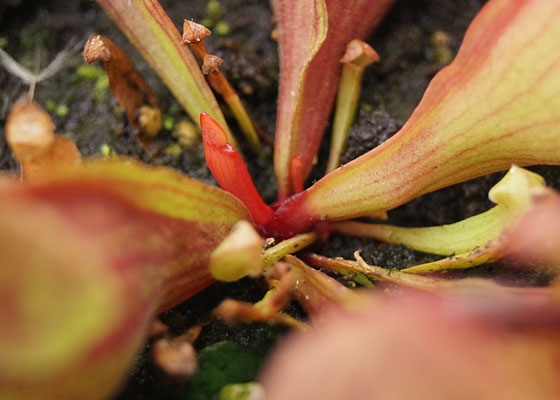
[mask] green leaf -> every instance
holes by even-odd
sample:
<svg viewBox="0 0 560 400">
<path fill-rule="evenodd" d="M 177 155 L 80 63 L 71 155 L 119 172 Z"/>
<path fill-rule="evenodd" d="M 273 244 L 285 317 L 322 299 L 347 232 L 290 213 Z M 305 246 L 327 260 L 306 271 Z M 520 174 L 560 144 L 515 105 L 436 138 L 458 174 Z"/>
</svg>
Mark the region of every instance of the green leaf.
<svg viewBox="0 0 560 400">
<path fill-rule="evenodd" d="M 448 258 L 441 260 L 404 269 L 402 271 L 415 273 L 457 268 L 466 268 L 495 261 L 511 251 L 505 238 L 509 231 L 515 227 L 523 216 L 532 206 L 534 197 L 544 186 L 544 178 L 527 170 L 515 166 L 489 191 L 489 198 L 498 205 L 483 213 L 453 224 L 440 226 L 417 228 L 410 228 L 379 224 L 372 224 L 357 222 L 344 222 L 331 225 L 334 231 L 347 235 L 372 238 L 392 243 L 401 244 L 418 251 L 448 256 Z"/>
<path fill-rule="evenodd" d="M 491 189 L 489 197 L 499 205 L 483 213 L 453 224 L 431 227 L 411 228 L 380 224 L 372 224 L 356 222 L 340 222 L 332 225 L 333 230 L 339 233 L 361 237 L 368 237 L 392 243 L 401 244 L 418 251 L 448 256 L 452 254 L 469 252 L 490 242 L 498 239 L 504 230 L 510 228 L 531 205 L 531 189 L 545 186 L 543 178 L 536 174 L 521 168 L 513 167 L 504 178 Z"/>
</svg>

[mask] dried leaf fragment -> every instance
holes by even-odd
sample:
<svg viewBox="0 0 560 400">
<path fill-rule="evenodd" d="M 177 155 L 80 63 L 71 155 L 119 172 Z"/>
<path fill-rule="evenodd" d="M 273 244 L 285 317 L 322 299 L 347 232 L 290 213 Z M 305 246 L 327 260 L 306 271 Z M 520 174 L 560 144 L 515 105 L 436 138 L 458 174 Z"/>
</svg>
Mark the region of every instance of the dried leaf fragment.
<svg viewBox="0 0 560 400">
<path fill-rule="evenodd" d="M 106 37 L 99 35 L 92 35 L 84 46 L 83 57 L 86 64 L 96 61 L 102 61 L 109 77 L 111 91 L 118 103 L 124 107 L 130 125 L 136 131 L 140 131 L 150 136 L 155 136 L 162 128 L 162 117 L 160 108 L 156 98 L 151 88 L 137 71 L 128 57 L 115 43 Z"/>
<path fill-rule="evenodd" d="M 296 283 L 294 289 L 294 295 L 303 308 L 313 317 L 314 317 L 327 307 L 334 307 L 345 308 L 355 303 L 357 294 L 332 278 L 308 266 L 303 262 L 294 256 L 288 255 L 284 260 L 290 265 L 290 271 L 296 279 Z"/>
<path fill-rule="evenodd" d="M 199 43 L 203 41 L 207 37 L 211 35 L 211 31 L 203 25 L 186 19 L 185 18 L 183 28 L 183 42 L 190 45 Z"/>
<path fill-rule="evenodd" d="M 81 155 L 74 142 L 70 139 L 54 133 L 54 125 L 48 113 L 35 102 L 24 96 L 11 107 L 6 126 L 6 139 L 15 156 L 21 165 L 23 178 L 29 180 L 48 175 L 54 168 L 64 165 L 73 165 L 81 163 Z"/>
<path fill-rule="evenodd" d="M 205 75 L 207 75 L 211 73 L 212 72 L 219 72 L 219 66 L 223 63 L 223 59 L 217 56 L 209 54 L 204 55 L 202 70 Z M 219 82 L 222 80 L 220 79 L 215 79 L 215 82 Z"/>
<path fill-rule="evenodd" d="M 158 339 L 163 337 L 168 333 L 169 329 L 169 327 L 159 319 L 155 318 L 152 322 L 149 328 L 148 338 L 153 339 Z"/>
<path fill-rule="evenodd" d="M 79 151 L 74 142 L 69 138 L 56 134 L 54 142 L 47 152 L 32 159 L 21 161 L 21 165 L 23 172 L 23 178 L 26 180 L 34 180 L 46 176 L 55 169 L 64 166 L 80 165 L 82 159 Z"/>
<path fill-rule="evenodd" d="M 236 323 L 245 323 L 258 321 L 259 322 L 278 323 L 302 330 L 306 330 L 308 325 L 295 319 L 287 314 L 264 309 L 250 303 L 238 301 L 231 299 L 225 299 L 219 306 L 214 309 L 213 314 L 221 319 L 226 323 L 232 325 Z"/>
<path fill-rule="evenodd" d="M 356 66 L 362 68 L 367 66 L 379 60 L 380 58 L 376 51 L 368 44 L 358 39 L 353 39 L 346 47 L 345 52 L 340 62 L 344 64 L 350 63 Z"/>
<path fill-rule="evenodd" d="M 26 97 L 21 97 L 11 108 L 7 120 L 5 131 L 6 139 L 11 149 L 15 156 L 20 162 L 32 159 L 47 152 L 55 140 L 54 125 L 48 113 L 44 110 L 36 103 Z"/>
<path fill-rule="evenodd" d="M 198 365 L 195 351 L 191 343 L 186 336 L 179 336 L 172 339 L 165 338 L 157 340 L 153 346 L 153 354 L 155 363 L 168 374 L 175 377 L 180 378 L 188 377 L 197 371 Z"/>
</svg>

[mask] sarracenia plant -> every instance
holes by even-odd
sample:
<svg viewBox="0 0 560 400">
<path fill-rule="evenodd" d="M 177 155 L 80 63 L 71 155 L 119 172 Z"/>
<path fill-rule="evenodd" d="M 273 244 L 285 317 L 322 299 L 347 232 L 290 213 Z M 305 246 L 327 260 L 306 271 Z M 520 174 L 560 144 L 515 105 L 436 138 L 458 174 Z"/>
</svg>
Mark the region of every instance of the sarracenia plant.
<svg viewBox="0 0 560 400">
<path fill-rule="evenodd" d="M 144 337 L 152 317 L 205 288 L 217 278 L 228 281 L 263 274 L 270 283 L 270 291 L 257 305 L 229 302 L 215 312 L 231 320 L 269 320 L 304 329 L 306 325 L 280 312 L 293 296 L 312 316 L 327 306 L 354 307 L 362 302 L 354 292 L 292 255 L 331 231 L 401 243 L 426 252 L 456 257 L 413 268 L 412 273 L 471 266 L 512 253 L 512 243 L 520 243 L 517 234 L 545 195 L 553 197 L 539 176 L 519 167 L 537 164 L 560 164 L 560 2 L 544 0 L 490 0 L 470 25 L 456 59 L 436 75 L 409 121 L 389 141 L 330 173 L 309 188 L 305 186 L 339 86 L 342 57 L 349 42 L 364 40 L 392 5 L 393 0 L 272 0 L 278 26 L 281 68 L 274 164 L 278 185 L 278 203 L 268 206 L 257 192 L 236 142 L 190 49 L 156 0 L 98 0 L 201 127 L 207 164 L 222 189 L 207 185 L 165 168 L 153 168 L 131 160 L 82 160 L 74 154 L 68 162 L 56 162 L 52 122 L 42 110 L 29 100 L 14 107 L 8 121 L 7 140 L 23 168 L 25 183 L 3 178 L 0 187 L 0 246 L 3 255 L 0 275 L 0 398 L 98 399 L 107 397 L 117 389 Z M 411 229 L 344 221 L 358 216 L 377 216 L 420 195 L 485 174 L 512 169 L 489 194 L 496 208 L 451 226 Z M 355 261 L 330 259 L 309 253 L 302 258 L 312 265 L 345 275 L 363 286 L 372 286 L 371 279 L 437 292 L 459 288 L 433 278 L 403 272 L 391 274 L 376 266 L 367 265 L 357 253 Z M 355 93 L 355 82 L 343 79 L 340 90 Z M 276 245 L 263 249 L 264 238 L 274 238 Z M 28 116 L 27 111 L 40 115 L 41 124 Z M 42 173 L 28 172 L 40 164 Z"/>
</svg>

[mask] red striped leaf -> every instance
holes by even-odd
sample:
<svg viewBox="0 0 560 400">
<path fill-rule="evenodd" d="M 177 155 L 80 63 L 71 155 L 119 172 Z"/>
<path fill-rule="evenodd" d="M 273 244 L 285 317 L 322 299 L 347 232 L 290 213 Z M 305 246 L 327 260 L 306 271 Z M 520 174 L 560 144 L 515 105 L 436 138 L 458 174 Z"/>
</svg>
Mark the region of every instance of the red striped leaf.
<svg viewBox="0 0 560 400">
<path fill-rule="evenodd" d="M 2 256 L 0 271 L 0 382 L 0 398 L 64 398 L 101 399 L 110 395 L 124 376 L 146 333 L 149 322 L 156 313 L 166 310 L 193 295 L 213 282 L 209 269 L 210 254 L 227 235 L 238 220 L 251 218 L 244 206 L 231 195 L 163 168 L 153 168 L 130 162 L 92 162 L 81 168 L 53 174 L 50 178 L 27 185 L 5 184 L 0 189 L 0 249 Z"/>
<path fill-rule="evenodd" d="M 457 58 L 435 76 L 419 105 L 401 131 L 382 145 L 323 178 L 304 193 L 289 200 L 279 208 L 275 217 L 277 229 L 284 234 L 302 231 L 320 220 L 339 220 L 391 209 L 423 194 L 463 181 L 507 168 L 512 165 L 560 164 L 560 49 L 560 3 L 554 1 L 532 0 L 524 1 L 492 0 L 482 10 L 469 27 Z"/>
<path fill-rule="evenodd" d="M 388 11 L 394 0 L 308 0 L 304 1 L 290 0 L 273 0 L 272 3 L 278 23 L 280 60 L 281 68 L 275 144 L 275 171 L 277 176 L 279 199 L 284 199 L 291 193 L 290 164 L 295 157 L 302 157 L 302 170 L 304 181 L 310 173 L 313 161 L 316 155 L 335 99 L 342 66 L 340 60 L 343 55 L 347 44 L 354 39 L 365 39 Z"/>
</svg>

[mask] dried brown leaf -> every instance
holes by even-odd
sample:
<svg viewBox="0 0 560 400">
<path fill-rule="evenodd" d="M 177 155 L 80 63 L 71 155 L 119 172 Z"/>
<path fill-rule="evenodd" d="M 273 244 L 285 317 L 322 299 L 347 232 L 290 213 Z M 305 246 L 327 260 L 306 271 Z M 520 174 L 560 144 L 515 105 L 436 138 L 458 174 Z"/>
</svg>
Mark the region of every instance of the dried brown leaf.
<svg viewBox="0 0 560 400">
<path fill-rule="evenodd" d="M 96 61 L 102 61 L 109 77 L 111 91 L 118 103 L 124 107 L 130 125 L 136 131 L 140 131 L 154 137 L 161 130 L 162 122 L 161 111 L 153 91 L 134 67 L 128 56 L 112 41 L 106 37 L 99 35 L 92 35 L 84 46 L 83 57 L 86 64 Z"/>
<path fill-rule="evenodd" d="M 55 135 L 54 142 L 47 152 L 32 159 L 21 161 L 21 165 L 23 172 L 23 176 L 25 180 L 34 180 L 43 177 L 48 176 L 53 170 L 62 166 L 69 166 L 76 165 L 81 163 L 81 155 L 74 142 L 70 139 L 61 135 Z"/>
<path fill-rule="evenodd" d="M 179 378 L 184 378 L 189 376 L 196 372 L 198 368 L 196 353 L 191 343 L 187 337 L 179 336 L 173 339 L 164 338 L 156 341 L 153 346 L 153 350 L 154 362 L 169 375 Z"/>
<path fill-rule="evenodd" d="M 197 23 L 186 19 L 185 18 L 183 28 L 183 43 L 191 45 L 202 42 L 205 38 L 211 35 L 211 31 L 203 25 Z"/>
</svg>

